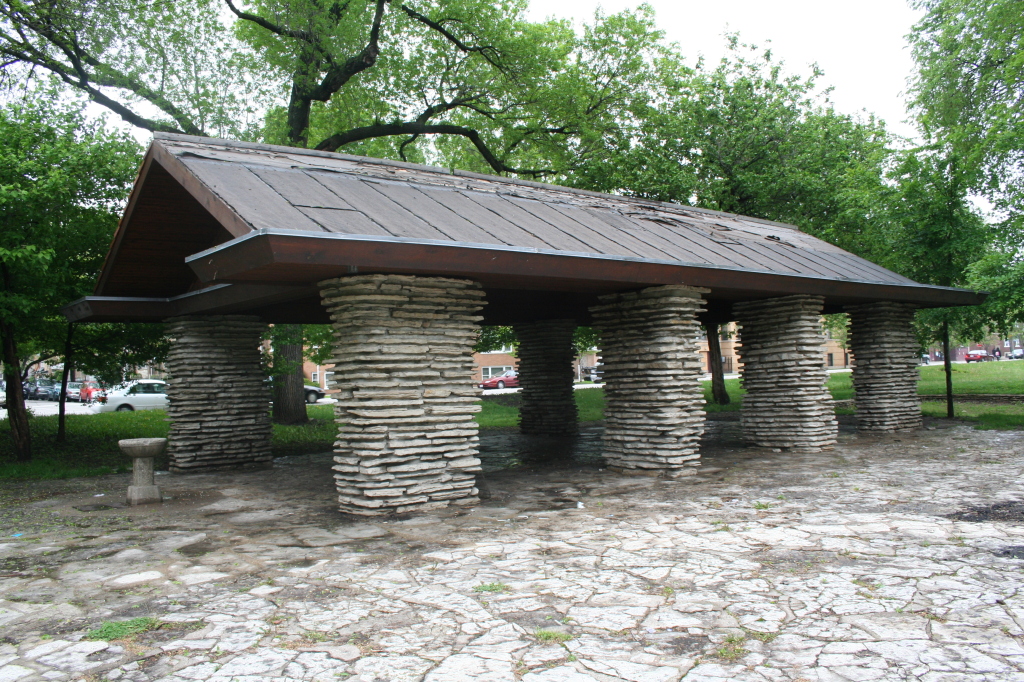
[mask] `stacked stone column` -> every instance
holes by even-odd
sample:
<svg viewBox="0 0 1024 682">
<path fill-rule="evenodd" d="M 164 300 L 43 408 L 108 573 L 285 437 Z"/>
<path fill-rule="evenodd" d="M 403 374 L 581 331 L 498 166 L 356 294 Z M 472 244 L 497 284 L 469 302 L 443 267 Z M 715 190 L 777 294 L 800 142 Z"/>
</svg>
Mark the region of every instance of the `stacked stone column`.
<svg viewBox="0 0 1024 682">
<path fill-rule="evenodd" d="M 479 390 L 475 384 L 472 352 L 485 295 L 479 284 L 467 280 L 399 275 L 361 275 L 320 282 L 323 303 L 330 313 L 334 332 L 334 371 L 332 387 L 337 390 L 335 416 L 339 426 L 334 469 L 341 511 L 355 514 L 372 515 L 430 509 L 455 504 L 470 504 L 478 501 L 475 474 L 479 471 L 478 428 L 473 416 L 479 409 Z"/>
<path fill-rule="evenodd" d="M 918 373 L 918 343 L 912 326 L 915 306 L 890 301 L 846 307 L 851 319 L 850 343 L 854 358 L 853 381 L 858 429 L 862 431 L 888 432 L 919 428 L 922 420 L 920 401 L 917 391 Z"/>
<path fill-rule="evenodd" d="M 519 341 L 518 353 L 519 361 L 518 369 L 522 400 L 520 412 L 520 428 L 522 433 L 533 435 L 570 436 L 578 433 L 578 414 L 574 394 L 574 382 L 573 363 L 575 352 L 573 337 L 577 325 L 574 319 L 550 320 L 515 325 L 514 330 Z"/>
<path fill-rule="evenodd" d="M 699 382 L 702 365 L 697 343 L 699 328 L 696 316 L 703 308 L 702 295 L 709 290 L 678 285 L 654 287 L 637 292 L 601 296 L 601 305 L 591 308 L 595 325 L 601 332 L 606 401 L 603 447 L 609 468 L 620 471 L 677 476 L 695 473 L 694 467 L 699 465 L 699 441 L 704 429 L 703 390 Z"/>
<path fill-rule="evenodd" d="M 833 400 L 826 386 L 828 376 L 824 361 L 824 338 L 821 326 L 822 296 L 795 295 L 784 297 L 733 304 L 733 312 L 741 327 L 739 355 L 743 364 L 743 383 L 746 391 L 741 412 L 742 429 L 748 442 L 762 447 L 813 450 L 834 446 L 838 435 Z"/>
<path fill-rule="evenodd" d="M 243 465 L 267 465 L 271 460 L 270 394 L 264 383 L 260 352 L 261 337 L 265 326 L 256 316 L 201 316 L 173 318 L 167 321 L 167 334 L 173 342 L 165 364 L 168 374 L 168 416 L 171 423 L 167 447 L 171 470 L 178 472 Z"/>
</svg>

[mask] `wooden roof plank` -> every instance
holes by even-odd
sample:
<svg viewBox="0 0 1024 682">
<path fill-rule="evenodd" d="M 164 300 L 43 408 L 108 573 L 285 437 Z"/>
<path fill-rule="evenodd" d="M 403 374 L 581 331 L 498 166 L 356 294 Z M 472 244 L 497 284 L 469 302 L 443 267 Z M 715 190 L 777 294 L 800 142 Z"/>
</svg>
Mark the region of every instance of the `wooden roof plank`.
<svg viewBox="0 0 1024 682">
<path fill-rule="evenodd" d="M 183 160 L 186 167 L 214 192 L 224 200 L 232 209 L 255 229 L 272 228 L 323 232 L 322 228 L 303 214 L 246 166 L 189 158 Z"/>
<path fill-rule="evenodd" d="M 374 185 L 375 189 L 385 194 L 397 203 L 406 206 L 421 219 L 433 226 L 452 240 L 472 243 L 505 244 L 502 240 L 481 227 L 467 220 L 442 203 L 449 191 L 396 182 Z"/>
<path fill-rule="evenodd" d="M 292 205 L 332 209 L 345 209 L 354 210 L 351 205 L 318 181 L 316 173 L 299 170 L 255 166 L 251 168 L 254 173 L 281 195 Z"/>
<path fill-rule="evenodd" d="M 523 231 L 531 234 L 552 249 L 580 253 L 593 252 L 585 243 L 522 209 L 516 205 L 495 194 L 480 192 L 465 192 L 464 195 L 488 210 L 517 226 Z"/>
<path fill-rule="evenodd" d="M 352 235 L 385 236 L 392 236 L 390 232 L 363 213 L 354 209 L 344 209 L 309 207 L 298 207 L 302 213 L 322 226 L 324 230 L 332 233 Z"/>
<path fill-rule="evenodd" d="M 620 241 L 610 239 L 584 222 L 586 218 L 575 207 L 568 205 L 561 205 L 561 211 L 555 209 L 554 205 L 532 200 L 519 199 L 515 197 L 503 196 L 505 200 L 513 203 L 526 211 L 585 243 L 593 253 L 631 257 L 647 257 L 644 252 L 650 253 L 649 248 L 639 252 L 631 249 Z M 574 213 L 582 219 L 576 220 L 569 216 Z"/>
<path fill-rule="evenodd" d="M 456 212 L 509 246 L 518 246 L 526 248 L 549 249 L 553 247 L 532 233 L 525 230 L 472 199 L 470 195 L 476 195 L 480 192 L 472 192 L 453 190 L 450 195 L 444 196 L 444 205 L 451 210 Z"/>
<path fill-rule="evenodd" d="M 369 216 L 392 236 L 425 239 L 447 239 L 446 235 L 382 193 L 374 190 L 375 180 L 341 174 L 323 174 L 317 179 L 324 185 L 356 209 Z"/>
<path fill-rule="evenodd" d="M 650 246 L 652 256 L 647 256 L 659 260 L 664 259 L 690 263 L 700 263 L 706 261 L 697 249 L 690 249 L 691 244 L 666 239 L 664 236 L 648 230 L 646 226 L 636 221 L 632 221 L 623 215 L 613 211 L 599 211 L 589 208 L 583 209 L 596 220 L 609 224 L 619 233 L 628 234 L 638 241 Z"/>
<path fill-rule="evenodd" d="M 633 230 L 615 227 L 608 221 L 601 220 L 600 216 L 584 207 L 558 203 L 549 204 L 550 209 L 556 211 L 577 222 L 585 224 L 594 232 L 619 243 L 637 255 L 650 254 L 642 257 L 648 257 L 656 259 L 669 259 L 673 258 L 669 253 L 648 242 L 641 240 L 635 235 Z"/>
</svg>

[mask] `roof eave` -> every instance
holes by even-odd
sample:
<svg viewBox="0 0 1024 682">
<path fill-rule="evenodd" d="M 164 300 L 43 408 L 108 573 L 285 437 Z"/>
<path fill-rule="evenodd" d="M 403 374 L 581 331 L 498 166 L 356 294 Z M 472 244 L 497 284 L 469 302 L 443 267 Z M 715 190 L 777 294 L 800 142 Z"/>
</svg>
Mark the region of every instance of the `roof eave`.
<svg viewBox="0 0 1024 682">
<path fill-rule="evenodd" d="M 485 281 L 514 279 L 521 286 L 548 287 L 552 281 L 573 282 L 576 290 L 610 291 L 668 284 L 685 284 L 712 288 L 712 296 L 729 296 L 729 292 L 757 292 L 756 298 L 805 293 L 845 300 L 870 301 L 890 300 L 911 303 L 924 307 L 948 307 L 980 304 L 988 294 L 961 289 L 915 284 L 830 279 L 768 271 L 754 271 L 696 263 L 686 263 L 505 246 L 416 239 L 263 229 L 191 256 L 185 260 L 203 282 L 274 282 L 309 285 L 321 280 L 361 272 L 403 272 L 467 278 Z"/>
</svg>

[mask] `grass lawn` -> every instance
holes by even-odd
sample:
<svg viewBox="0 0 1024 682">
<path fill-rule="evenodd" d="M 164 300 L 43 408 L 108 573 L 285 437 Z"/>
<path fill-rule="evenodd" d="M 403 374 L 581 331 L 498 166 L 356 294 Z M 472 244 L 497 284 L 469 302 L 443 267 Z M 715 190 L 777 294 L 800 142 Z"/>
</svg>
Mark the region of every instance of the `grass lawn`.
<svg viewBox="0 0 1024 682">
<path fill-rule="evenodd" d="M 1024 405 L 1019 404 L 954 403 L 954 413 L 957 418 L 969 421 L 975 422 L 975 428 L 980 430 L 999 429 L 1017 429 L 1024 428 Z M 928 416 L 946 418 L 946 402 L 924 402 L 922 406 L 922 413 Z"/>
<path fill-rule="evenodd" d="M 129 438 L 166 437 L 169 426 L 163 409 L 129 412 L 112 412 L 89 415 L 67 415 L 67 442 L 56 443 L 57 416 L 30 417 L 34 458 L 32 462 L 21 464 L 13 461 L 9 427 L 5 420 L 0 421 L 0 479 L 46 479 L 101 475 L 130 470 L 130 461 L 120 451 L 117 445 L 118 440 Z M 274 456 L 314 453 L 332 449 L 335 433 L 331 405 L 316 405 L 307 407 L 311 422 L 302 426 L 273 426 L 272 446 Z M 167 468 L 166 458 L 156 466 L 162 470 Z"/>
<path fill-rule="evenodd" d="M 68 438 L 62 445 L 56 442 L 57 416 L 30 418 L 35 459 L 26 465 L 13 462 L 9 426 L 0 420 L 0 479 L 44 479 L 99 475 L 128 470 L 129 462 L 118 450 L 117 441 L 125 438 L 166 437 L 168 428 L 165 411 L 154 410 L 67 416 Z M 301 426 L 273 426 L 273 455 L 278 456 L 323 452 L 331 449 L 336 436 L 331 405 L 308 406 L 311 423 Z M 955 393 L 989 393 L 1024 394 L 1024 360 L 953 365 Z M 960 404 L 956 407 L 957 417 L 976 422 L 977 428 L 990 429 L 1024 428 L 1024 405 Z M 517 426 L 521 395 L 503 394 L 484 399 L 477 420 L 482 429 Z M 601 420 L 604 409 L 604 390 L 584 389 L 575 392 L 581 422 Z M 738 378 L 725 381 L 732 402 L 724 407 L 710 403 L 711 382 L 704 382 L 707 412 L 734 411 L 740 409 L 743 393 Z M 942 366 L 921 367 L 920 393 L 924 395 L 943 394 L 945 389 Z M 830 374 L 828 386 L 836 400 L 853 398 L 851 373 Z M 922 410 L 925 415 L 940 417 L 945 415 L 944 403 L 924 403 Z M 166 469 L 166 461 L 158 464 L 158 468 Z M 853 413 L 845 408 L 840 413 Z"/>
<path fill-rule="evenodd" d="M 954 394 L 975 394 L 980 393 L 1003 394 L 1024 394 L 1024 361 L 1020 360 L 1008 361 L 994 361 L 966 364 L 953 364 L 952 369 Z M 942 365 L 921 366 L 921 379 L 919 385 L 919 393 L 923 395 L 945 394 L 945 376 Z"/>
</svg>

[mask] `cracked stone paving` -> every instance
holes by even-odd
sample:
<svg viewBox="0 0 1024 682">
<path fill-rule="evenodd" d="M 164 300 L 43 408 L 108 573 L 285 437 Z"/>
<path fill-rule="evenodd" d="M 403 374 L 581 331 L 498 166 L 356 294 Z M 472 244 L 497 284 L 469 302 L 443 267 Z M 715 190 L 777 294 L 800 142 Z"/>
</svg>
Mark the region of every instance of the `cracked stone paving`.
<svg viewBox="0 0 1024 682">
<path fill-rule="evenodd" d="M 483 432 L 484 498 L 476 507 L 385 519 L 350 518 L 335 511 L 330 454 L 277 460 L 271 470 L 158 476 L 166 503 L 132 509 L 122 505 L 129 476 L 0 484 L 0 682 L 51 680 L 191 681 L 338 680 L 365 682 L 587 682 L 924 680 L 931 682 L 1024 680 L 1024 488 L 1024 432 L 982 431 L 935 421 L 916 434 L 864 436 L 843 425 L 837 448 L 807 455 L 742 447 L 736 421 L 710 421 L 698 474 L 679 480 L 624 476 L 603 469 L 597 457 L 599 426 L 587 426 L 577 443 L 523 438 L 510 431 Z M 102 623 L 152 617 L 150 630 L 112 642 L 89 638 Z"/>
</svg>

